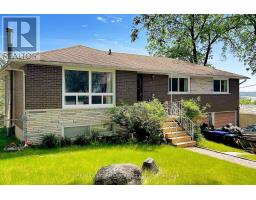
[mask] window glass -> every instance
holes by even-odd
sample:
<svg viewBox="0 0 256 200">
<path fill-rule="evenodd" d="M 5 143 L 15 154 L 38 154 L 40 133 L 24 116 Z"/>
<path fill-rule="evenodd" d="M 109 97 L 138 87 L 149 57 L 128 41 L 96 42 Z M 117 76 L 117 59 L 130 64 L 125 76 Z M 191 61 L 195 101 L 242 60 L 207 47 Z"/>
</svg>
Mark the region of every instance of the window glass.
<svg viewBox="0 0 256 200">
<path fill-rule="evenodd" d="M 102 104 L 102 96 L 92 96 L 92 104 Z"/>
<path fill-rule="evenodd" d="M 220 80 L 214 80 L 214 92 L 220 92 Z"/>
<path fill-rule="evenodd" d="M 114 97 L 113 90 L 113 72 L 80 71 L 70 70 L 65 70 L 64 73 L 65 83 L 64 88 L 65 86 L 64 93 L 64 105 L 85 105 L 83 106 L 94 104 L 107 104 L 105 105 L 113 104 Z M 90 83 L 89 81 L 90 78 Z"/>
<path fill-rule="evenodd" d="M 227 80 L 221 80 L 221 92 L 227 92 Z"/>
<path fill-rule="evenodd" d="M 174 91 L 178 91 L 178 78 L 172 78 L 172 85 L 171 83 L 172 87 L 171 85 L 172 91 L 176 92 Z"/>
<path fill-rule="evenodd" d="M 76 103 L 76 96 L 65 96 L 65 105 L 75 105 Z"/>
<path fill-rule="evenodd" d="M 78 96 L 78 104 L 80 105 L 89 104 L 89 97 L 87 96 Z"/>
<path fill-rule="evenodd" d="M 92 125 L 91 128 L 91 133 L 98 133 L 100 135 L 113 135 L 114 133 L 114 128 L 112 123 L 108 123 L 106 124 Z"/>
<path fill-rule="evenodd" d="M 68 93 L 72 92 L 81 93 L 87 93 L 89 89 L 89 81 L 88 83 L 89 77 L 89 73 L 86 71 L 82 71 L 66 70 L 65 73 L 65 91 Z"/>
<path fill-rule="evenodd" d="M 103 96 L 103 104 L 112 104 L 112 96 Z"/>
<path fill-rule="evenodd" d="M 85 135 L 89 137 L 90 135 L 90 130 L 89 126 L 78 126 L 76 127 L 65 127 L 64 130 L 64 136 L 68 138 L 72 138 L 71 139 L 81 135 Z"/>
<path fill-rule="evenodd" d="M 188 79 L 186 78 L 179 78 L 179 91 L 182 92 L 188 92 Z"/>
<path fill-rule="evenodd" d="M 189 88 L 188 82 L 188 78 L 169 78 L 169 91 L 178 92 L 188 92 L 188 86 Z"/>
<path fill-rule="evenodd" d="M 112 73 L 102 72 L 92 72 L 92 92 L 95 93 L 112 93 Z"/>
</svg>

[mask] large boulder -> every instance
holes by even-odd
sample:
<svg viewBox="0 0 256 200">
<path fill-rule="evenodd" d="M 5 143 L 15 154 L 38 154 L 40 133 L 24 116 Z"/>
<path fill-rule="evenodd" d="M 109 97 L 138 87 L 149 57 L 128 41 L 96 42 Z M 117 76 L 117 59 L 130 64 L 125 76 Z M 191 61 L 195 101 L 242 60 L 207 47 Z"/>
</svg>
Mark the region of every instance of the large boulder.
<svg viewBox="0 0 256 200">
<path fill-rule="evenodd" d="M 143 172 L 144 170 L 149 171 L 156 173 L 158 173 L 159 170 L 157 165 L 156 164 L 155 160 L 152 158 L 147 158 L 143 163 L 142 168 Z"/>
<path fill-rule="evenodd" d="M 142 172 L 137 166 L 130 164 L 114 164 L 102 168 L 98 171 L 93 182 L 97 185 L 138 185 L 142 184 Z"/>
</svg>

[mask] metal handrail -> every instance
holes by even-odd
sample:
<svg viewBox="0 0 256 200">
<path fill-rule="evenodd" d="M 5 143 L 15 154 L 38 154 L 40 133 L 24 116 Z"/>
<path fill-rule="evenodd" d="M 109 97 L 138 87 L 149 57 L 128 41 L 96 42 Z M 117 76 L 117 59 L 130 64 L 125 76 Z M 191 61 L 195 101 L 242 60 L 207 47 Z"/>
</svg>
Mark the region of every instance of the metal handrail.
<svg viewBox="0 0 256 200">
<path fill-rule="evenodd" d="M 188 134 L 192 137 L 192 140 L 194 140 L 194 130 L 195 125 L 192 120 L 189 119 L 185 114 L 185 112 L 181 102 L 168 102 L 168 103 L 167 109 L 168 115 L 172 116 L 177 117 L 177 121 L 179 125 L 183 127 Z"/>
</svg>

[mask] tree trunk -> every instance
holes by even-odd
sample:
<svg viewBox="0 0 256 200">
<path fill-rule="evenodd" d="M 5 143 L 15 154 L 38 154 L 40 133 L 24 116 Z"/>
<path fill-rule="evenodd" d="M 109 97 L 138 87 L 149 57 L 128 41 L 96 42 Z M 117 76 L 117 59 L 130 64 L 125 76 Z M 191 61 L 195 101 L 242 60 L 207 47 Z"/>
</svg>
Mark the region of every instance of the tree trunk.
<svg viewBox="0 0 256 200">
<path fill-rule="evenodd" d="M 202 65 L 206 66 L 208 62 L 209 57 L 211 49 L 211 44 L 208 44 L 208 45 L 205 57 L 204 62 L 204 64 Z"/>
</svg>

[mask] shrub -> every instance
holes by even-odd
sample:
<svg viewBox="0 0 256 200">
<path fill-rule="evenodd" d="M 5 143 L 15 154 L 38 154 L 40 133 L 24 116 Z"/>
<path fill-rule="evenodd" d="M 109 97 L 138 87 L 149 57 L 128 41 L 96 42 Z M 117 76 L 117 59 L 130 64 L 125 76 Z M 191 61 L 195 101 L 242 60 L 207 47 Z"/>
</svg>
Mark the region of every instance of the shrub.
<svg viewBox="0 0 256 200">
<path fill-rule="evenodd" d="M 74 144 L 84 146 L 85 145 L 89 145 L 91 141 L 89 137 L 84 134 L 79 136 L 75 139 Z"/>
<path fill-rule="evenodd" d="M 240 100 L 240 104 L 243 105 L 256 105 L 256 101 L 251 99 L 252 98 L 241 98 Z"/>
<path fill-rule="evenodd" d="M 205 111 L 208 108 L 206 107 L 210 107 L 210 105 L 201 106 L 200 103 L 200 98 L 198 98 L 196 99 L 182 100 L 182 105 L 185 111 L 185 115 L 195 123 L 198 125 L 199 124 L 201 124 L 205 116 L 207 115 Z"/>
<path fill-rule="evenodd" d="M 119 135 L 114 135 L 110 136 L 107 136 L 105 139 L 106 143 L 109 144 L 123 144 L 127 142 L 127 138 L 125 136 Z"/>
<path fill-rule="evenodd" d="M 72 143 L 71 139 L 66 137 L 61 137 L 60 140 L 60 145 L 61 147 L 70 146 Z"/>
<path fill-rule="evenodd" d="M 112 114 L 112 120 L 116 123 L 127 128 L 130 133 L 134 133 L 135 138 L 140 142 L 144 142 L 154 144 L 158 144 L 162 141 L 163 135 L 161 129 L 161 123 L 166 120 L 167 116 L 166 110 L 159 100 L 155 99 L 149 102 L 143 102 L 135 103 L 131 106 L 125 105 L 113 108 L 111 112 Z"/>
<path fill-rule="evenodd" d="M 202 134 L 201 130 L 199 126 L 196 126 L 194 132 L 194 139 L 198 142 L 202 140 L 204 138 Z"/>
<path fill-rule="evenodd" d="M 60 138 L 54 134 L 48 134 L 44 136 L 42 142 L 42 146 L 46 148 L 54 148 L 60 146 Z"/>
</svg>

